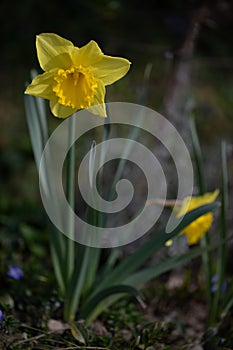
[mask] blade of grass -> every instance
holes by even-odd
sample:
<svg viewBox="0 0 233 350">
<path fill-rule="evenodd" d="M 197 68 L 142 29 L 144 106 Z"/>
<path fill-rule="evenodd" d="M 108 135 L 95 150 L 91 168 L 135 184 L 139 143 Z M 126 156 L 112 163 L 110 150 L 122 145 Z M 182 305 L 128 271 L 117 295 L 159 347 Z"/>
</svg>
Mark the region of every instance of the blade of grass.
<svg viewBox="0 0 233 350">
<path fill-rule="evenodd" d="M 87 303 L 81 308 L 80 313 L 80 317 L 81 319 L 85 319 L 87 323 L 91 320 L 96 318 L 99 313 L 101 313 L 106 306 L 101 303 L 106 298 L 115 294 L 119 294 L 121 295 L 126 294 L 130 294 L 142 300 L 142 295 L 138 290 L 131 286 L 125 285 L 116 285 L 118 286 L 113 286 L 105 289 L 100 292 L 90 299 L 88 303 Z"/>
<path fill-rule="evenodd" d="M 64 319 L 68 322 L 73 321 L 75 317 L 79 303 L 86 277 L 88 265 L 89 265 L 90 254 L 91 248 L 89 247 L 85 247 L 83 258 L 81 265 L 79 269 L 74 269 L 73 273 L 66 290 L 64 306 Z"/>
<path fill-rule="evenodd" d="M 190 128 L 192 141 L 194 156 L 196 169 L 197 177 L 199 192 L 200 195 L 203 195 L 205 191 L 204 178 L 203 171 L 203 167 L 202 154 L 199 140 L 195 122 L 194 117 L 190 117 L 189 121 L 190 123 Z"/>
<path fill-rule="evenodd" d="M 210 316 L 210 325 L 216 322 L 221 310 L 221 302 L 222 288 L 224 280 L 226 262 L 227 246 L 226 242 L 227 238 L 227 217 L 228 195 L 228 173 L 227 169 L 226 148 L 226 143 L 222 141 L 221 148 L 221 156 L 222 178 L 222 185 L 221 183 L 222 191 L 221 209 L 219 237 L 224 243 L 218 247 L 217 258 L 217 278 L 218 276 L 217 285 L 217 290 L 213 298 L 213 303 Z"/>
<path fill-rule="evenodd" d="M 63 234 L 58 231 L 55 227 L 50 224 L 49 232 L 50 244 L 50 248 L 53 264 L 53 266 L 55 274 L 59 287 L 61 294 L 64 294 L 65 288 L 65 276 L 64 255 L 64 250 L 61 248 L 63 247 L 62 242 Z"/>
<path fill-rule="evenodd" d="M 24 97 L 26 114 L 30 138 L 34 155 L 37 168 L 38 169 L 40 168 L 39 167 L 43 151 L 43 148 L 42 135 L 39 121 L 35 103 L 35 98 L 29 95 L 25 95 Z"/>
<path fill-rule="evenodd" d="M 134 272 L 151 257 L 151 255 L 163 247 L 166 241 L 173 238 L 178 234 L 189 224 L 200 216 L 206 213 L 211 211 L 218 206 L 217 202 L 206 205 L 204 205 L 189 212 L 183 217 L 182 221 L 178 224 L 176 228 L 168 234 L 163 230 L 157 233 L 151 238 L 146 242 L 132 254 L 126 258 L 112 271 L 110 276 L 106 276 L 96 287 L 95 292 L 99 292 L 100 290 L 104 289 L 109 286 L 120 283 L 126 279 L 130 274 Z"/>
<path fill-rule="evenodd" d="M 46 143 L 48 139 L 48 130 L 46 113 L 45 100 L 41 98 L 35 98 L 35 101 L 38 113 L 38 121 L 39 119 L 42 134 L 42 138 L 45 146 Z M 38 72 L 34 69 L 32 69 L 31 72 L 31 78 L 34 79 L 38 74 Z"/>
<path fill-rule="evenodd" d="M 199 195 L 203 195 L 205 191 L 203 168 L 202 154 L 194 118 L 190 117 L 190 126 L 193 149 L 196 167 L 197 176 L 199 191 Z M 211 251 L 205 250 L 202 255 L 202 261 L 205 279 L 206 285 L 206 296 L 207 300 L 208 314 L 210 314 L 211 310 L 212 301 L 211 282 L 212 271 L 211 264 Z M 210 239 L 209 232 L 205 232 L 207 233 L 201 238 L 201 246 L 206 249 L 210 244 Z"/>
<path fill-rule="evenodd" d="M 198 248 L 190 250 L 189 252 L 184 254 L 169 258 L 157 264 L 141 270 L 131 275 L 127 278 L 124 281 L 125 284 L 130 285 L 136 287 L 138 287 L 144 283 L 145 283 L 153 278 L 155 278 L 179 265 L 185 263 L 202 254 L 206 250 L 211 251 L 224 244 L 224 242 L 218 242 L 213 245 L 207 248 Z"/>
<path fill-rule="evenodd" d="M 47 121 L 45 115 L 39 116 L 45 113 L 45 109 L 41 105 L 39 114 L 38 105 L 43 102 L 38 102 L 38 98 L 29 95 L 25 95 L 25 104 L 26 114 L 30 137 L 31 141 L 36 164 L 38 171 L 39 169 L 41 160 L 44 149 L 45 144 L 47 141 Z M 64 252 L 64 240 L 62 234 L 55 229 L 49 221 L 49 230 L 50 246 L 54 269 L 55 273 L 61 292 L 64 292 L 64 278 L 65 274 L 64 271 L 64 258 L 63 260 Z M 46 169 L 49 163 L 46 158 L 46 165 L 43 170 L 43 186 L 47 194 L 52 198 L 52 191 L 51 180 L 48 176 Z M 43 123 L 41 123 L 41 118 L 43 118 Z"/>
<path fill-rule="evenodd" d="M 99 264 L 101 250 L 102 249 L 85 246 L 84 249 L 84 257 L 87 253 L 88 254 L 89 260 L 86 267 L 86 276 L 84 282 L 83 281 L 82 293 L 81 293 L 84 298 L 86 296 L 93 285 L 94 281 L 95 281 L 98 268 Z M 94 226 L 98 226 L 98 223 L 99 213 L 97 213 L 95 209 L 89 207 L 87 211 L 86 221 L 90 224 Z"/>
<path fill-rule="evenodd" d="M 37 97 L 38 98 L 34 98 L 37 110 L 38 118 L 40 124 L 42 136 L 43 143 L 44 147 L 48 139 L 48 130 L 46 113 L 45 100 Z M 31 75 L 32 81 L 38 74 L 38 72 L 34 69 L 32 69 L 31 71 Z"/>
<path fill-rule="evenodd" d="M 233 305 L 233 285 L 230 285 L 228 288 L 228 292 L 226 297 L 224 298 L 224 302 L 222 308 L 221 313 L 222 319 L 226 314 L 227 316 L 227 314 L 232 307 Z"/>
<path fill-rule="evenodd" d="M 43 138 L 44 145 L 45 145 L 48 139 L 48 130 L 46 114 L 45 100 L 41 98 L 36 98 L 36 104 L 38 111 L 38 113 L 40 120 L 41 129 Z"/>
</svg>

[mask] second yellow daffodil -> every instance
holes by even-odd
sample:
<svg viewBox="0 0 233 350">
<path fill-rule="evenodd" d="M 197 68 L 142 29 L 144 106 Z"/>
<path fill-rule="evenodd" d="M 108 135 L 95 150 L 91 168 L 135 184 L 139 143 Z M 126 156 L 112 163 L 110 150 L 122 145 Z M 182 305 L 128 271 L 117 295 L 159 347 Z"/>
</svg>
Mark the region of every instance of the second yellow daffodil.
<svg viewBox="0 0 233 350">
<path fill-rule="evenodd" d="M 189 245 L 196 244 L 204 234 L 208 231 L 211 226 L 213 219 L 213 213 L 208 213 L 201 216 L 186 227 L 184 228 L 183 232 L 186 236 Z M 214 192 L 210 193 L 205 193 L 204 195 L 195 197 L 187 197 L 182 201 L 181 205 L 176 207 L 177 213 L 177 217 L 180 217 L 184 215 L 188 212 L 203 205 L 208 204 L 214 202 L 217 197 L 219 193 L 219 190 L 215 190 Z"/>
</svg>

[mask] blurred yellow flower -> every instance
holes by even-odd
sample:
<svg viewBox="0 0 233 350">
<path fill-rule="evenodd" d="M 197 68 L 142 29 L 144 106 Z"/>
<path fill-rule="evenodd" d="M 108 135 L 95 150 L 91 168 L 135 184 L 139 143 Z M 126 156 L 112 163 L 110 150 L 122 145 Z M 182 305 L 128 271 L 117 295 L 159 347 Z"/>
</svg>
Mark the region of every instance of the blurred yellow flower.
<svg viewBox="0 0 233 350">
<path fill-rule="evenodd" d="M 113 83 L 123 77 L 128 71 L 131 63 L 126 59 L 118 57 L 105 56 L 95 41 L 91 41 L 86 45 L 80 48 L 74 46 L 73 43 L 55 34 L 49 33 L 44 33 L 37 36 L 36 40 L 36 44 L 38 59 L 41 67 L 45 72 L 35 77 L 30 85 L 26 89 L 25 93 L 50 100 L 50 107 L 52 112 L 56 117 L 65 118 L 69 116 L 80 109 L 91 107 L 91 112 L 98 115 L 105 117 L 106 113 L 104 102 L 105 94 L 105 86 Z"/>
<path fill-rule="evenodd" d="M 186 227 L 183 232 L 186 236 L 189 245 L 197 243 L 202 236 L 208 231 L 212 223 L 213 219 L 213 213 L 208 213 L 201 216 Z M 203 205 L 211 203 L 215 200 L 219 193 L 219 190 L 215 190 L 215 191 L 211 193 L 207 193 L 201 196 L 195 197 L 187 197 L 184 199 L 179 207 L 176 207 L 177 213 L 177 217 L 180 217 L 184 215 L 188 212 L 194 209 Z"/>
</svg>

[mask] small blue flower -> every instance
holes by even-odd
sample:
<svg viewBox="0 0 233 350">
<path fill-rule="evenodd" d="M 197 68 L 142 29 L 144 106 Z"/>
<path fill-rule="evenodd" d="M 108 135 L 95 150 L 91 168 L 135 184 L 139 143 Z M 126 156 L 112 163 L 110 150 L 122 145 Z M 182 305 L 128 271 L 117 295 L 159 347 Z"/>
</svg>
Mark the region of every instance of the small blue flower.
<svg viewBox="0 0 233 350">
<path fill-rule="evenodd" d="M 218 275 L 216 274 L 212 276 L 211 281 L 213 284 L 218 282 Z"/>
<path fill-rule="evenodd" d="M 211 288 L 211 292 L 214 293 L 216 293 L 218 289 L 218 287 L 217 283 L 215 284 L 213 284 Z"/>
<path fill-rule="evenodd" d="M 2 322 L 4 318 L 2 310 L 0 308 L 0 322 Z"/>
<path fill-rule="evenodd" d="M 211 288 L 211 292 L 213 293 L 217 292 L 218 288 L 218 275 L 216 274 L 212 276 L 211 281 L 212 285 Z M 224 278 L 223 284 L 222 282 L 221 290 L 223 293 L 226 292 L 227 288 L 227 282 Z"/>
<path fill-rule="evenodd" d="M 16 280 L 20 280 L 24 274 L 22 270 L 22 269 L 15 265 L 11 265 L 9 268 L 7 273 L 8 277 L 10 277 Z"/>
<path fill-rule="evenodd" d="M 211 281 L 212 286 L 211 287 L 211 292 L 214 293 L 218 290 L 218 275 L 216 274 L 212 276 Z"/>
</svg>

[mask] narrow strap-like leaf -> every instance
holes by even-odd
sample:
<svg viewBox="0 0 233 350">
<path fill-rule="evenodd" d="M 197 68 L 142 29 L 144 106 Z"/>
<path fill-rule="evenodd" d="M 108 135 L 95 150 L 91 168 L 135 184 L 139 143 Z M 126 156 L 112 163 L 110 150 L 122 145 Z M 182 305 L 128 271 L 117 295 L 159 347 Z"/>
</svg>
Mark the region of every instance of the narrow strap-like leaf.
<svg viewBox="0 0 233 350">
<path fill-rule="evenodd" d="M 177 235 L 188 225 L 195 220 L 200 216 L 213 210 L 220 204 L 215 202 L 205 205 L 201 206 L 189 212 L 184 216 L 182 220 L 175 228 L 172 232 L 168 234 L 163 230 L 155 234 L 139 248 L 132 254 L 126 258 L 112 271 L 111 275 L 106 277 L 96 288 L 96 293 L 108 286 L 120 283 L 126 279 L 130 274 L 134 272 L 141 266 L 157 251 L 162 248 L 167 240 L 171 239 Z"/>
<path fill-rule="evenodd" d="M 80 318 L 83 319 L 90 318 L 90 315 L 95 312 L 94 311 L 97 305 L 98 306 L 105 299 L 115 294 L 130 294 L 136 297 L 137 298 L 141 298 L 142 300 L 142 295 L 138 290 L 131 286 L 127 285 L 116 285 L 118 286 L 113 286 L 105 289 L 100 292 L 90 299 L 88 303 L 83 306 L 80 311 Z"/>
<path fill-rule="evenodd" d="M 223 242 L 216 242 L 215 244 L 207 248 L 201 248 L 201 247 L 194 249 L 190 250 L 186 253 L 173 257 L 168 258 L 165 260 L 160 262 L 155 265 L 144 268 L 137 272 L 131 275 L 124 280 L 124 283 L 128 284 L 138 288 L 143 284 L 152 279 L 157 277 L 163 273 L 173 269 L 178 265 L 186 263 L 196 257 L 201 255 L 205 250 L 212 251 L 225 243 Z"/>
<path fill-rule="evenodd" d="M 203 195 L 205 191 L 204 174 L 203 167 L 202 154 L 200 145 L 197 131 L 194 118 L 190 118 L 190 126 L 193 149 L 195 159 L 196 171 L 197 178 L 199 190 L 199 195 Z M 205 250 L 202 255 L 202 261 L 205 279 L 206 287 L 206 293 L 207 301 L 208 313 L 210 313 L 212 301 L 211 286 L 211 278 L 212 274 L 211 267 L 212 269 L 211 262 L 211 257 L 210 252 Z M 205 248 L 210 245 L 210 239 L 209 232 L 207 232 L 202 237 L 200 241 L 202 247 Z"/>
<path fill-rule="evenodd" d="M 227 249 L 227 217 L 228 195 L 228 172 L 227 165 L 226 148 L 226 144 L 224 141 L 221 146 L 221 154 L 222 176 L 222 187 L 221 211 L 220 222 L 219 237 L 224 243 L 218 247 L 217 268 L 216 274 L 217 278 L 217 289 L 213 297 L 213 301 L 211 309 L 210 320 L 209 319 L 210 324 L 214 324 L 216 322 L 221 310 L 221 303 L 222 287 L 224 282 L 225 274 L 226 263 Z"/>
<path fill-rule="evenodd" d="M 24 97 L 25 101 L 25 107 L 26 111 L 27 123 L 33 151 L 37 168 L 38 170 L 39 168 L 41 159 L 43 151 L 43 147 L 42 134 L 40 125 L 36 108 L 35 102 L 35 98 L 29 95 L 25 95 Z"/>
</svg>

